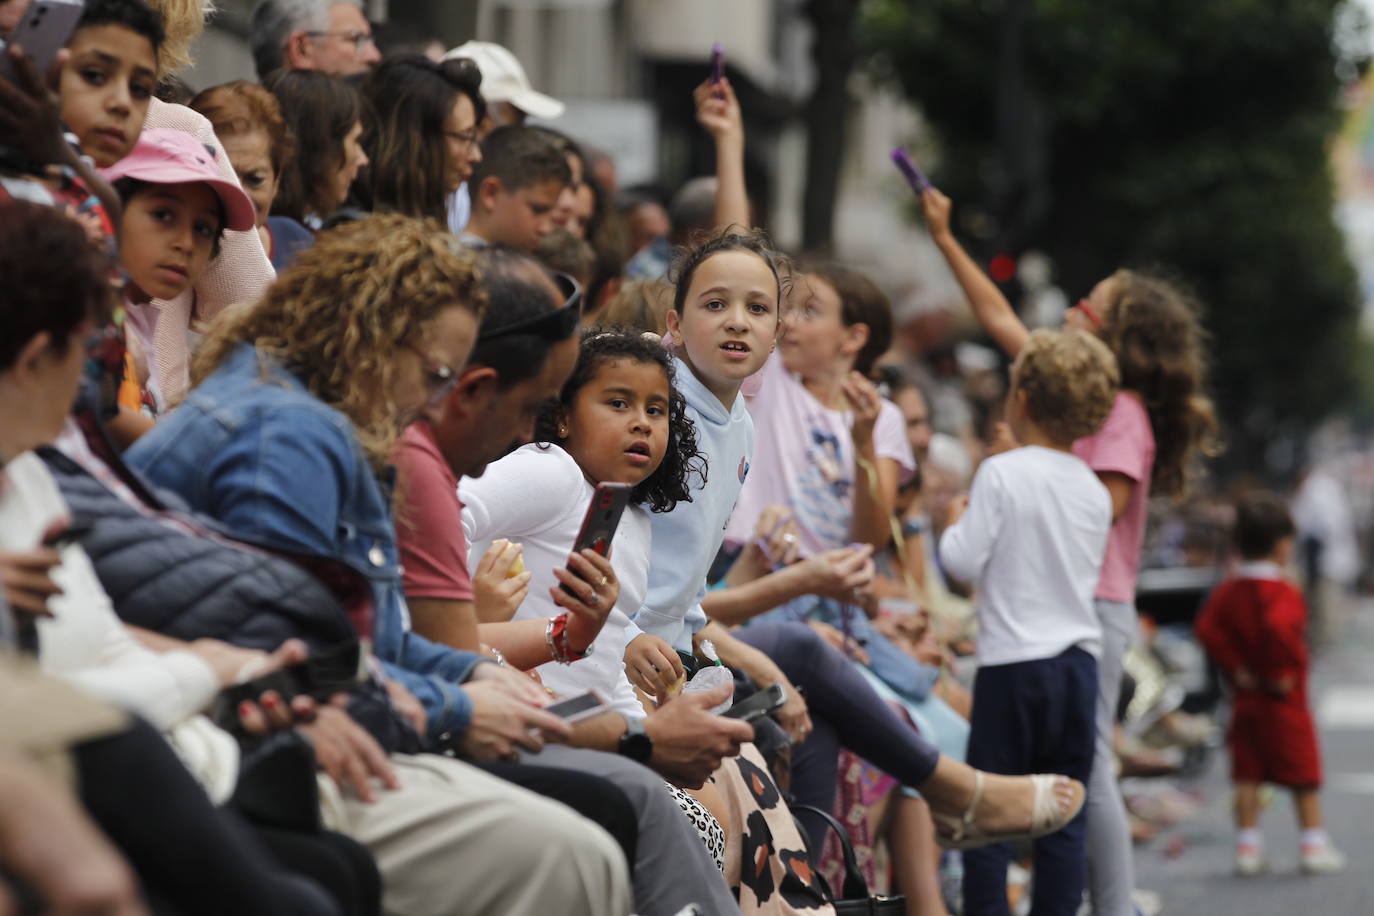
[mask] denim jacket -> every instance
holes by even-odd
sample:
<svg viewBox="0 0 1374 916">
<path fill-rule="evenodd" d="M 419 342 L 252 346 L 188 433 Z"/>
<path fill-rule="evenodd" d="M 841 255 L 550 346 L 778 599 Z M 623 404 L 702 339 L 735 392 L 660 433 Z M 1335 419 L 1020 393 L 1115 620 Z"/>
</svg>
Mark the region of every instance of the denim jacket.
<svg viewBox="0 0 1374 916">
<path fill-rule="evenodd" d="M 430 741 L 446 745 L 466 729 L 471 713 L 470 701 L 458 684 L 469 676 L 481 656 L 430 642 L 412 631 L 404 597 L 393 523 L 387 499 L 348 418 L 311 395 L 300 380 L 279 365 L 261 361 L 252 345 L 240 344 L 226 361 L 126 453 L 126 459 L 158 485 L 178 493 L 193 510 L 216 518 L 241 537 L 287 551 L 316 554 L 340 560 L 367 577 L 373 591 L 376 614 L 373 630 L 374 651 L 386 672 L 411 691 L 425 707 Z"/>
</svg>

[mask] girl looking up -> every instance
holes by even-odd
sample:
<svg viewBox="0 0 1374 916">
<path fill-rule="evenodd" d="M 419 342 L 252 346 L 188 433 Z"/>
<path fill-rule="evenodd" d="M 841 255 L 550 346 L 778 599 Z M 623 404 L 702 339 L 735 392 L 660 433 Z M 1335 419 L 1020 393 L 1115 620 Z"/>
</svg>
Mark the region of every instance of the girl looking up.
<svg viewBox="0 0 1374 916">
<path fill-rule="evenodd" d="M 1098 671 L 1097 739 L 1088 798 L 1088 886 L 1095 912 L 1108 916 L 1133 913 L 1132 852 L 1129 825 L 1115 772 L 1112 741 L 1122 673 L 1122 660 L 1137 631 L 1134 596 L 1150 492 L 1179 497 L 1186 488 L 1187 468 L 1197 452 L 1215 454 L 1216 417 L 1204 390 L 1203 334 L 1193 306 L 1177 288 L 1161 279 L 1122 269 L 1097 283 L 1088 296 L 1067 311 L 1064 324 L 1103 339 L 1117 360 L 1121 386 L 1105 423 L 1097 433 L 1074 443 L 1073 450 L 1096 474 L 1111 494 L 1112 522 L 1094 604 L 1104 632 Z M 967 296 L 982 327 L 1010 357 L 1020 354 L 1030 334 L 1002 293 L 958 243 L 950 228 L 951 201 L 934 187 L 921 194 L 921 204 L 931 235 Z"/>
</svg>

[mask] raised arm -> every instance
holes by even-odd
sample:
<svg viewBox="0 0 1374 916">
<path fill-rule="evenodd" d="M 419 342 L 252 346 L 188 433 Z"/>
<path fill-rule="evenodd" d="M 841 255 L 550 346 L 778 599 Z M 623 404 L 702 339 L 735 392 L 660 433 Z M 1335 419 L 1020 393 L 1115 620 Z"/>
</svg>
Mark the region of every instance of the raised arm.
<svg viewBox="0 0 1374 916">
<path fill-rule="evenodd" d="M 920 202 L 933 241 L 945 259 L 972 307 L 975 317 L 984 330 L 1008 356 L 1015 357 L 1027 341 L 1029 332 L 998 288 L 955 238 L 950 227 L 951 200 L 937 189 L 931 188 L 921 193 Z"/>
<path fill-rule="evenodd" d="M 718 227 L 734 226 L 747 227 L 751 225 L 750 212 L 744 173 L 744 128 L 740 106 L 728 79 L 722 78 L 718 84 L 708 79 L 694 90 L 697 120 L 714 137 L 716 149 L 716 170 L 718 185 L 713 223 Z"/>
</svg>

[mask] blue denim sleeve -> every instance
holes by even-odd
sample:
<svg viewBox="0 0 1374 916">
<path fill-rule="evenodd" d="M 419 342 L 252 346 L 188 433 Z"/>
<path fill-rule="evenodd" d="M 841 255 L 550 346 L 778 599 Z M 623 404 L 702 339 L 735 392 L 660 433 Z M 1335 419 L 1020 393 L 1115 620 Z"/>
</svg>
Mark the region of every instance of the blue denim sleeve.
<svg viewBox="0 0 1374 916">
<path fill-rule="evenodd" d="M 412 693 L 424 708 L 427 718 L 427 739 L 440 747 L 449 745 L 465 732 L 471 717 L 471 701 L 459 684 L 432 674 L 422 674 L 382 660 L 381 665 L 387 676 L 395 680 Z"/>
<path fill-rule="evenodd" d="M 433 675 L 458 684 L 468 679 L 475 665 L 483 660 L 481 655 L 432 642 L 419 634 L 412 631 L 403 635 L 399 661 L 409 670 L 423 674 Z"/>
<path fill-rule="evenodd" d="M 205 471 L 211 504 L 202 508 L 242 536 L 259 539 L 288 549 L 334 555 L 339 509 L 354 472 L 354 459 L 347 435 L 314 410 L 286 407 L 258 414 L 253 425 L 226 439 Z"/>
</svg>

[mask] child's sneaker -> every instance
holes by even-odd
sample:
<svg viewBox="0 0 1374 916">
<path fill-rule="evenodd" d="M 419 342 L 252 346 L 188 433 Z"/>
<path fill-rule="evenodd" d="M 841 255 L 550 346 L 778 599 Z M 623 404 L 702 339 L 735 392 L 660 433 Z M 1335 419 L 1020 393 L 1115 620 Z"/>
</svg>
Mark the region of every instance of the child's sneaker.
<svg viewBox="0 0 1374 916">
<path fill-rule="evenodd" d="M 1303 874 L 1316 875 L 1337 873 L 1344 869 L 1346 862 L 1345 856 L 1329 841 L 1313 846 L 1304 845 L 1300 853 L 1300 867 Z"/>
<path fill-rule="evenodd" d="M 1262 874 L 1266 867 L 1262 846 L 1247 844 L 1237 844 L 1235 851 L 1235 873 L 1242 877 L 1252 877 Z"/>
</svg>

